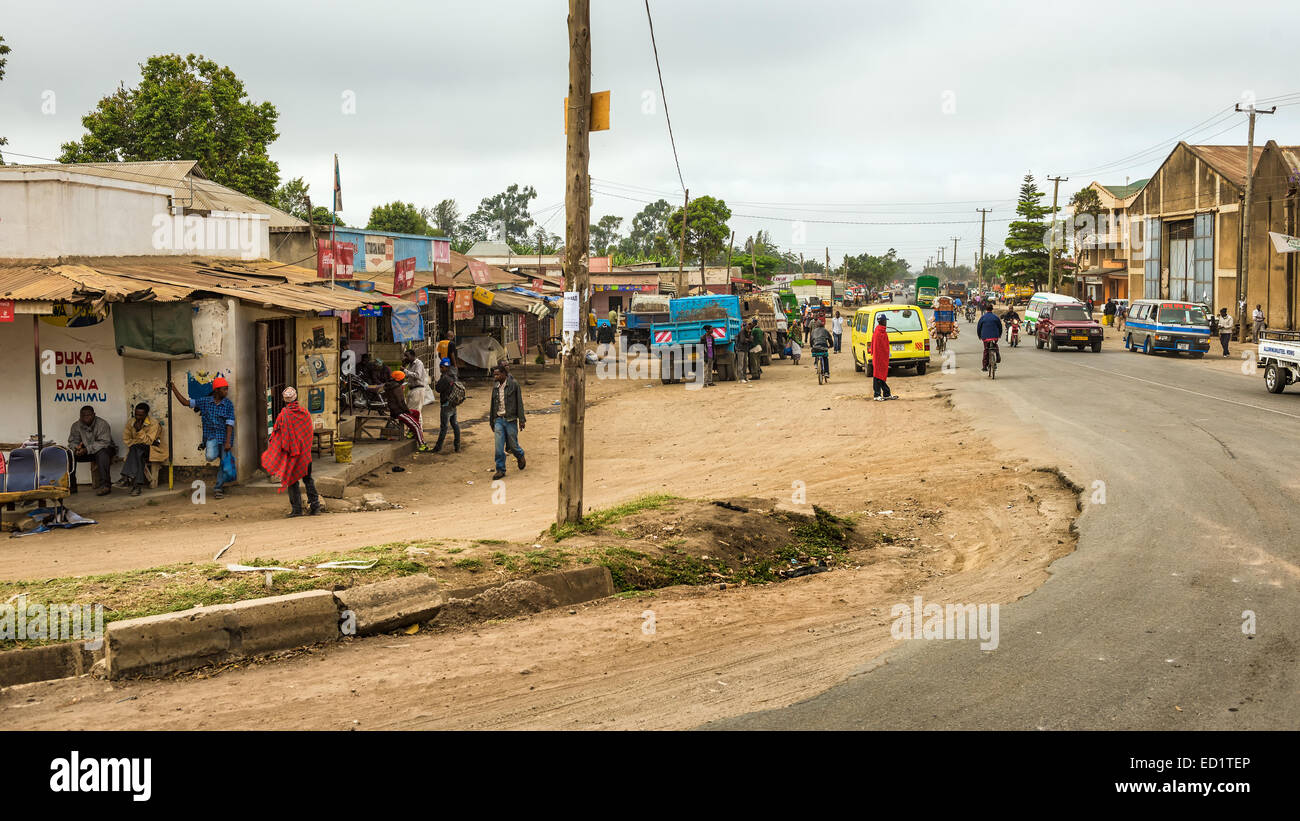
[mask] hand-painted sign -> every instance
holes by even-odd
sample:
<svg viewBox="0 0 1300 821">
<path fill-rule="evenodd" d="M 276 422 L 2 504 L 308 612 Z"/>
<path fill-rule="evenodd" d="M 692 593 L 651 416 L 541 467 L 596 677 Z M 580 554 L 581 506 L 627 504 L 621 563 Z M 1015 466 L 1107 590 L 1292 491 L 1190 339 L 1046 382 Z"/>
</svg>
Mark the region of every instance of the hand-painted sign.
<svg viewBox="0 0 1300 821">
<path fill-rule="evenodd" d="M 416 263 L 416 257 L 410 257 L 399 261 L 395 264 L 394 283 L 394 290 L 395 294 L 402 294 L 413 288 Z"/>
<path fill-rule="evenodd" d="M 479 285 L 485 285 L 490 283 L 491 279 L 487 266 L 482 262 L 471 258 L 468 263 L 469 268 L 473 282 Z"/>
<path fill-rule="evenodd" d="M 365 247 L 365 258 L 366 270 L 367 274 L 390 272 L 394 270 L 394 241 L 392 237 L 374 236 L 367 236 L 364 241 Z"/>
<path fill-rule="evenodd" d="M 334 279 L 339 280 L 352 280 L 354 273 L 354 258 L 356 247 L 354 243 L 336 242 L 331 245 L 329 240 L 318 240 L 317 270 L 318 278 L 330 278 L 332 268 Z"/>
<path fill-rule="evenodd" d="M 432 240 L 432 263 L 451 263 L 451 248 L 450 241 L 436 240 Z"/>
<path fill-rule="evenodd" d="M 461 289 L 454 291 L 455 297 L 453 316 L 454 320 L 473 319 L 474 315 L 473 300 L 473 291 Z"/>
</svg>

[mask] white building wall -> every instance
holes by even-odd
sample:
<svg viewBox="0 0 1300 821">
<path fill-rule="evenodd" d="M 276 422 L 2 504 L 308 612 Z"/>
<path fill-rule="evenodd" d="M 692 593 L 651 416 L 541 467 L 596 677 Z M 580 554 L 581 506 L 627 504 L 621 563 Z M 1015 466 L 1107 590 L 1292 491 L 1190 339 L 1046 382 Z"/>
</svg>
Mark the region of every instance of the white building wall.
<svg viewBox="0 0 1300 821">
<path fill-rule="evenodd" d="M 44 171 L 0 172 L 0 257 L 14 259 L 47 259 L 72 256 L 124 256 L 194 254 L 213 257 L 268 258 L 270 253 L 269 219 L 266 215 L 216 211 L 207 216 L 173 214 L 170 207 L 170 189 L 61 171 Z"/>
</svg>

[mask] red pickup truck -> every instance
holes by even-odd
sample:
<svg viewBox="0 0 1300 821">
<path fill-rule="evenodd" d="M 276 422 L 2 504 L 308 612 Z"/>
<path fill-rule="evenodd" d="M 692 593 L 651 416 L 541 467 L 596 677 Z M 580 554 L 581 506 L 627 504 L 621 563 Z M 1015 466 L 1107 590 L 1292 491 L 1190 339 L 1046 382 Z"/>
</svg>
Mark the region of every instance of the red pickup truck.
<svg viewBox="0 0 1300 821">
<path fill-rule="evenodd" d="M 1039 313 L 1035 331 L 1037 348 L 1047 347 L 1052 351 L 1056 351 L 1062 346 L 1073 346 L 1081 351 L 1088 347 L 1094 352 L 1100 352 L 1103 338 L 1102 325 L 1092 318 L 1086 306 L 1081 303 L 1048 303 Z"/>
</svg>

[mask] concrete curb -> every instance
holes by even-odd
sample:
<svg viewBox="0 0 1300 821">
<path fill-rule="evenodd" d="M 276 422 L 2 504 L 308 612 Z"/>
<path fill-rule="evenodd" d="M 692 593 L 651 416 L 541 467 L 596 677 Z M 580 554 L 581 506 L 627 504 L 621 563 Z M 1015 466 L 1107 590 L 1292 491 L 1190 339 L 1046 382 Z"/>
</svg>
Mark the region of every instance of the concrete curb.
<svg viewBox="0 0 1300 821">
<path fill-rule="evenodd" d="M 449 598 L 468 598 L 506 582 L 442 592 L 432 577 L 420 575 L 391 579 L 335 592 L 319 590 L 255 599 L 108 623 L 103 647 L 95 653 L 85 649 L 82 641 L 0 652 L 0 687 L 86 674 L 102 656 L 107 678 L 155 677 L 267 653 L 338 640 L 345 634 L 371 635 L 434 619 Z M 524 578 L 552 590 L 560 607 L 612 596 L 615 592 L 610 572 L 605 566 L 587 566 Z"/>
<path fill-rule="evenodd" d="M 88 673 L 95 662 L 104 655 L 103 645 L 96 651 L 86 650 L 84 641 L 73 641 L 57 644 L 11 650 L 0 653 L 0 688 L 33 682 L 77 676 Z"/>
</svg>

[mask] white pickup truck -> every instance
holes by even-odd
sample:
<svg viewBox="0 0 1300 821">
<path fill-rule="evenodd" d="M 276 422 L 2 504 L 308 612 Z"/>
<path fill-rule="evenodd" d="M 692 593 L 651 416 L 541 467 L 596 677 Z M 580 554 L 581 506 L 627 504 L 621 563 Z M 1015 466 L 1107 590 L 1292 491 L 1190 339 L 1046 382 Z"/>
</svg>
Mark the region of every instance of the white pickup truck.
<svg viewBox="0 0 1300 821">
<path fill-rule="evenodd" d="M 1258 344 L 1257 365 L 1263 369 L 1266 388 L 1270 393 L 1281 394 L 1287 385 L 1300 381 L 1300 331 L 1276 330 L 1266 330 L 1261 332 L 1261 338 Z"/>
</svg>

